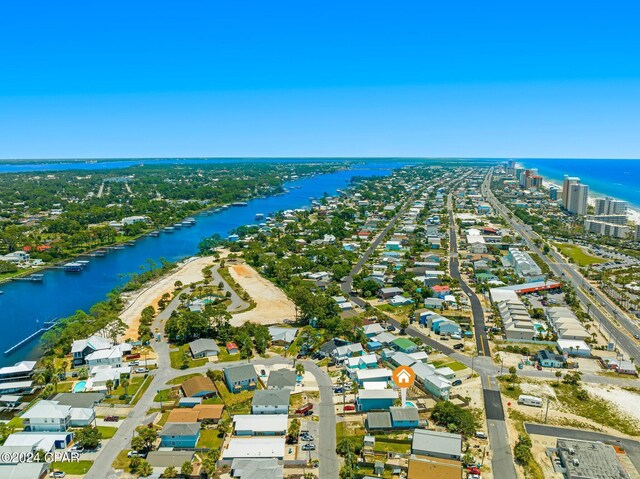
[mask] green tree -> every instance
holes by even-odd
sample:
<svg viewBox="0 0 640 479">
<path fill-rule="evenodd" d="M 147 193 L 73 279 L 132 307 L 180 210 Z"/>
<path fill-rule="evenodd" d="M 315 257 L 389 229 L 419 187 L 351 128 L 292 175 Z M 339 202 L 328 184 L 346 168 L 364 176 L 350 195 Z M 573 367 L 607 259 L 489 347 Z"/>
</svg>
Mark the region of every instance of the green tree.
<svg viewBox="0 0 640 479">
<path fill-rule="evenodd" d="M 153 473 L 153 469 L 149 462 L 143 459 L 142 458 L 139 465 L 137 468 L 137 472 L 140 477 L 145 477 L 149 476 Z"/>
<path fill-rule="evenodd" d="M 531 440 L 529 436 L 524 434 L 520 434 L 517 442 L 514 448 L 514 457 L 519 464 L 525 465 L 529 463 L 533 458 L 531 450 L 532 445 Z"/>
<path fill-rule="evenodd" d="M 182 464 L 181 469 L 181 474 L 184 476 L 188 476 L 192 474 L 193 470 L 193 465 L 190 461 L 186 461 Z"/>
<path fill-rule="evenodd" d="M 97 427 L 91 426 L 84 426 L 83 428 L 75 433 L 75 442 L 85 448 L 91 450 L 96 449 L 100 443 L 100 441 L 102 438 L 102 434 Z"/>
<path fill-rule="evenodd" d="M 177 470 L 173 466 L 169 466 L 171 467 L 166 468 L 162 475 L 162 477 L 167 478 L 177 478 L 178 474 Z"/>
<path fill-rule="evenodd" d="M 449 401 L 440 401 L 434 407 L 431 417 L 436 423 L 447 428 L 450 432 L 462 434 L 466 436 L 472 436 L 476 430 L 477 422 L 472 412 L 457 405 Z"/>
</svg>

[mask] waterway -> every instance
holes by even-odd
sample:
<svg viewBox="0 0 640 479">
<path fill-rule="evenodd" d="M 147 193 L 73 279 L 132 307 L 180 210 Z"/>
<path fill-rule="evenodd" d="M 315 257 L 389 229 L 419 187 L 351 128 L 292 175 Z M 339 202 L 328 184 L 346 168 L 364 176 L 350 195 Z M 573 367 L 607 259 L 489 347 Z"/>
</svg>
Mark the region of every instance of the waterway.
<svg viewBox="0 0 640 479">
<path fill-rule="evenodd" d="M 50 321 L 71 315 L 78 310 L 88 310 L 93 304 L 104 299 L 109 291 L 126 282 L 129 274 L 139 272 L 149 259 L 157 262 L 162 258 L 171 261 L 178 261 L 194 254 L 201 239 L 217 233 L 224 237 L 233 229 L 243 225 L 256 224 L 255 213 L 267 214 L 283 210 L 308 206 L 313 198 L 321 198 L 325 192 L 331 195 L 348 185 L 354 176 L 385 176 L 408 162 L 372 162 L 352 166 L 351 169 L 290 182 L 285 185 L 288 191 L 284 194 L 251 200 L 246 207 L 232 207 L 209 215 L 203 214 L 196 216 L 197 224 L 191 227 L 185 227 L 172 233 L 162 233 L 157 237 L 142 237 L 134 245 L 121 250 L 111 250 L 105 257 L 89 257 L 90 264 L 80 273 L 70 273 L 57 269 L 45 270 L 43 283 L 14 281 L 0 286 L 4 293 L 0 297 L 0 352 L 5 351 L 33 333 Z M 18 361 L 38 357 L 38 338 L 5 356 L 0 353 L 0 365 L 12 364 Z M 68 169 L 74 169 L 78 164 L 66 164 Z"/>
</svg>

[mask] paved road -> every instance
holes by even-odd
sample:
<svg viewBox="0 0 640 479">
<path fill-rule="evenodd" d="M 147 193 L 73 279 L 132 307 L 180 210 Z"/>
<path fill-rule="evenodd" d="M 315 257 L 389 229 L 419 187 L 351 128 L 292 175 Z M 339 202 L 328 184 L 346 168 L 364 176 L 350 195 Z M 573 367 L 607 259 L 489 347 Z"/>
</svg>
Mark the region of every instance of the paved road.
<svg viewBox="0 0 640 479">
<path fill-rule="evenodd" d="M 499 384 L 494 378 L 496 369 L 492 362 L 490 348 L 484 327 L 485 323 L 484 311 L 481 302 L 475 293 L 467 284 L 460 274 L 459 270 L 456 227 L 453 215 L 453 196 L 449 193 L 448 204 L 450 227 L 450 275 L 459 281 L 461 288 L 470 300 L 478 357 L 476 361 L 482 384 L 489 438 L 492 454 L 492 467 L 494 477 L 502 479 L 516 479 L 517 476 L 509 442 Z"/>
<path fill-rule="evenodd" d="M 390 220 L 386 226 L 372 242 L 367 250 L 363 254 L 358 261 L 353 267 L 348 276 L 344 277 L 341 286 L 341 291 L 348 294 L 352 295 L 352 287 L 353 279 L 361 270 L 371 255 L 379 245 L 388 232 L 391 231 L 398 219 L 404 214 L 411 204 L 415 195 L 415 194 L 409 198 L 394 217 Z M 349 299 L 353 300 L 353 297 Z M 360 306 L 365 307 L 360 304 Z"/>
<path fill-rule="evenodd" d="M 517 217 L 513 216 L 505 206 L 500 203 L 490 190 L 492 171 L 490 171 L 482 185 L 482 193 L 496 211 L 500 213 L 514 230 L 522 237 L 529 248 L 547 263 L 551 270 L 559 277 L 572 284 L 576 292 L 577 297 L 590 313 L 601 325 L 617 343 L 619 347 L 628 353 L 631 357 L 640 358 L 640 345 L 633 335 L 640 334 L 640 328 L 619 308 L 615 305 L 596 287 L 588 283 L 582 275 L 576 270 L 574 265 L 567 263 L 563 257 L 551 248 L 548 257 L 535 243 L 535 239 L 542 239 L 530 228 L 522 223 Z M 616 318 L 621 326 L 621 330 L 614 324 L 611 318 Z M 585 293 L 585 289 L 589 291 L 593 290 L 593 297 Z"/>
<path fill-rule="evenodd" d="M 120 451 L 129 447 L 136 428 L 140 425 L 147 416 L 148 409 L 160 406 L 153 401 L 158 390 L 166 388 L 167 381 L 179 376 L 194 373 L 204 373 L 208 370 L 220 370 L 233 365 L 243 363 L 244 361 L 217 363 L 210 363 L 204 366 L 186 370 L 172 369 L 170 365 L 169 346 L 165 341 L 151 343 L 158 357 L 157 361 L 158 369 L 151 372 L 152 383 L 124 420 L 118 424 L 115 436 L 104 445 L 85 478 L 92 479 L 117 478 L 118 474 L 112 469 L 112 464 Z M 333 393 L 329 376 L 312 362 L 304 361 L 305 369 L 315 376 L 320 389 L 321 401 L 319 408 L 320 424 L 319 452 L 320 462 L 320 478 L 325 479 L 334 479 L 339 476 L 335 459 L 336 434 L 335 425 L 335 415 L 333 403 Z M 158 330 L 163 331 L 166 320 L 179 305 L 180 301 L 177 296 L 165 309 L 157 315 L 152 326 L 152 331 Z M 256 358 L 251 360 L 253 365 L 292 364 L 292 360 L 277 356 L 266 359 Z"/>
<path fill-rule="evenodd" d="M 528 433 L 547 436 L 588 441 L 599 441 L 604 443 L 623 447 L 632 462 L 638 471 L 640 471 L 640 442 L 630 439 L 617 437 L 601 433 L 584 430 L 579 430 L 556 427 L 537 424 L 525 423 L 525 428 Z"/>
<path fill-rule="evenodd" d="M 219 273 L 219 265 L 215 264 L 211 269 L 212 275 L 212 283 L 218 285 L 221 281 L 223 284 L 223 291 L 231 293 L 230 297 L 231 303 L 227 308 L 227 311 L 231 313 L 238 312 L 245 309 L 249 308 L 249 303 L 243 300 L 231 286 L 227 282 Z"/>
<path fill-rule="evenodd" d="M 304 361 L 305 370 L 313 374 L 318 384 L 320 392 L 320 403 L 318 406 L 319 428 L 318 456 L 320 461 L 319 472 L 320 479 L 337 479 L 339 470 L 336 449 L 336 419 L 331 378 L 312 361 Z"/>
</svg>

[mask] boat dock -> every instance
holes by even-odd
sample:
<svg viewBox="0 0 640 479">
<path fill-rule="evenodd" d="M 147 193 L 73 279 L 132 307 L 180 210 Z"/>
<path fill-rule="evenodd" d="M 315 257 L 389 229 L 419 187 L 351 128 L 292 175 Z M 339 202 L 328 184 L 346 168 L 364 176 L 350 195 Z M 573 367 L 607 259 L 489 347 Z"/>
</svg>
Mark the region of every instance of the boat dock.
<svg viewBox="0 0 640 479">
<path fill-rule="evenodd" d="M 32 274 L 26 277 L 21 277 L 13 278 L 12 281 L 16 281 L 37 282 L 43 282 L 44 280 L 44 275 L 42 274 Z"/>
<path fill-rule="evenodd" d="M 14 345 L 8 349 L 3 352 L 5 356 L 9 355 L 13 352 L 29 342 L 40 335 L 50 330 L 55 326 L 55 320 L 44 324 L 49 324 L 49 326 L 40 328 L 36 331 L 24 339 Z"/>
</svg>

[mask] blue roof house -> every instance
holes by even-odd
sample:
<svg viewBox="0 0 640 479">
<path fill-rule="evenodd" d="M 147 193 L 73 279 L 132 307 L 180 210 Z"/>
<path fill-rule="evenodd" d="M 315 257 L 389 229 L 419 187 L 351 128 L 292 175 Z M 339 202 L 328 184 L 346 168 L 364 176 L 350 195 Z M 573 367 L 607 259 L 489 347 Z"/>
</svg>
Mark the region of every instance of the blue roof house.
<svg viewBox="0 0 640 479">
<path fill-rule="evenodd" d="M 398 392 L 392 389 L 372 390 L 367 390 L 363 389 L 358 392 L 358 397 L 356 403 L 358 412 L 359 411 L 365 412 L 375 410 L 387 410 L 393 406 L 394 401 L 398 399 Z"/>
<path fill-rule="evenodd" d="M 160 447 L 188 448 L 188 449 L 195 448 L 200 435 L 200 424 L 197 422 L 193 423 L 166 423 L 160 433 L 161 442 Z"/>
</svg>

